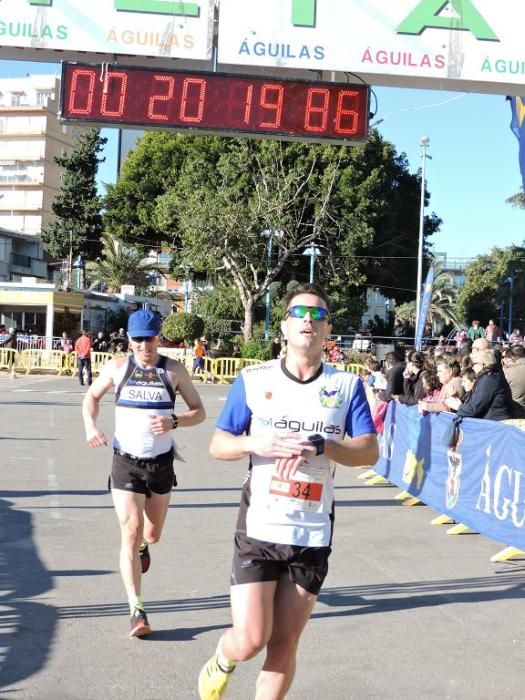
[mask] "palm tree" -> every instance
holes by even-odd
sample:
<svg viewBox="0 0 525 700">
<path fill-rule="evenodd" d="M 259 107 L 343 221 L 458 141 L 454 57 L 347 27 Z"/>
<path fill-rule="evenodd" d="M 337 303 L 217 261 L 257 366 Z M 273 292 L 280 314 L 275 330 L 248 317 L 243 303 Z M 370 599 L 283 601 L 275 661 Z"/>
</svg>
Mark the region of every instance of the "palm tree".
<svg viewBox="0 0 525 700">
<path fill-rule="evenodd" d="M 92 289 L 101 283 L 110 293 L 119 291 L 122 285 L 129 284 L 134 284 L 138 286 L 148 286 L 148 274 L 154 272 L 160 272 L 156 264 L 144 262 L 144 251 L 136 247 L 125 245 L 106 231 L 101 237 L 102 245 L 102 258 L 87 263 L 86 268 L 91 281 L 90 288 Z"/>
<path fill-rule="evenodd" d="M 462 323 L 455 309 L 455 303 L 458 292 L 458 289 L 451 274 L 443 270 L 442 266 L 436 265 L 436 269 L 430 305 L 427 317 L 427 321 L 431 323 L 434 330 L 443 324 L 452 324 L 456 327 L 461 327 Z M 416 313 L 416 302 L 415 300 L 396 307 L 396 317 L 414 326 Z"/>
<path fill-rule="evenodd" d="M 514 207 L 518 208 L 525 209 L 525 191 L 521 191 L 516 194 L 506 199 L 506 203 Z"/>
</svg>

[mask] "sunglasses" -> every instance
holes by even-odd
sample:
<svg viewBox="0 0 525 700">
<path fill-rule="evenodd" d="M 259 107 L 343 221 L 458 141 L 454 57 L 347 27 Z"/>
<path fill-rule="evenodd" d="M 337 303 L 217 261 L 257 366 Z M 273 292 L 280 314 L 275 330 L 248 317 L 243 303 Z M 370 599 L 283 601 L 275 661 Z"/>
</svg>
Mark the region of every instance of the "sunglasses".
<svg viewBox="0 0 525 700">
<path fill-rule="evenodd" d="M 328 310 L 324 307 L 314 306 L 297 305 L 289 307 L 285 314 L 285 318 L 289 317 L 303 319 L 308 312 L 312 321 L 316 321 L 327 320 L 329 316 Z"/>
<path fill-rule="evenodd" d="M 153 336 L 141 336 L 137 337 L 132 337 L 131 340 L 136 343 L 148 342 L 152 342 L 154 338 Z"/>
</svg>

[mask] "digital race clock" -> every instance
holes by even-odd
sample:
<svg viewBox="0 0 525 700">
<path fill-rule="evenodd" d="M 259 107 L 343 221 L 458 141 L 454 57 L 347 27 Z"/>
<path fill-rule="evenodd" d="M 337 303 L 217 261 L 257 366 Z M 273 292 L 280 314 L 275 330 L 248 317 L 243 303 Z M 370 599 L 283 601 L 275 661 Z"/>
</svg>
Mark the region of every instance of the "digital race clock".
<svg viewBox="0 0 525 700">
<path fill-rule="evenodd" d="M 333 142 L 362 141 L 367 139 L 369 112 L 369 88 L 364 83 L 359 85 L 257 77 L 244 75 L 164 70 L 119 66 L 105 67 L 64 62 L 62 68 L 60 115 L 62 119 L 145 128 L 158 127 L 177 130 L 191 130 L 234 135 L 261 135 L 275 138 Z"/>
</svg>

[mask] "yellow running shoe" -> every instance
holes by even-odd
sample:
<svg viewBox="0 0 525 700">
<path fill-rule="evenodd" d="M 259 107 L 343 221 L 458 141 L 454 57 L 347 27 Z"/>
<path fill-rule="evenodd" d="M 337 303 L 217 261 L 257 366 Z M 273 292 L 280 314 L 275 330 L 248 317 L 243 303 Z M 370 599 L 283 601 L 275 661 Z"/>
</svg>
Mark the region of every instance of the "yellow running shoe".
<svg viewBox="0 0 525 700">
<path fill-rule="evenodd" d="M 224 696 L 227 686 L 229 680 L 234 668 L 227 672 L 223 671 L 219 666 L 217 660 L 217 656 L 215 653 L 212 658 L 204 665 L 200 672 L 198 684 L 200 700 L 218 700 Z"/>
</svg>

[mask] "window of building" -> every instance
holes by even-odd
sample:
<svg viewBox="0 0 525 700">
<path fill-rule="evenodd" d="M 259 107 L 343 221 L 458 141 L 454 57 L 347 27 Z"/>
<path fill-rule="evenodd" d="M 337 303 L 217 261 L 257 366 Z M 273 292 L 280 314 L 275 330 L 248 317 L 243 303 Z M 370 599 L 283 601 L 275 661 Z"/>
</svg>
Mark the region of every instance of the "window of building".
<svg viewBox="0 0 525 700">
<path fill-rule="evenodd" d="M 37 91 L 37 95 L 36 97 L 38 106 L 46 106 L 49 99 L 52 99 L 52 92 L 47 90 L 46 91 L 42 90 L 43 91 Z"/>
<path fill-rule="evenodd" d="M 23 100 L 26 96 L 25 93 L 21 92 L 12 92 L 11 95 L 11 106 L 20 106 L 23 104 Z"/>
</svg>

